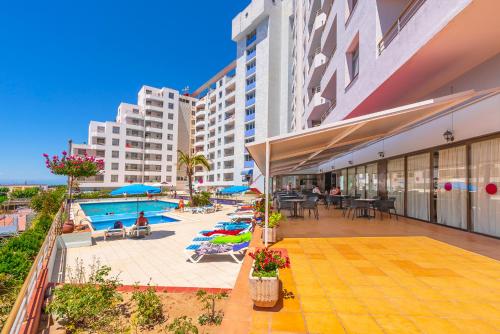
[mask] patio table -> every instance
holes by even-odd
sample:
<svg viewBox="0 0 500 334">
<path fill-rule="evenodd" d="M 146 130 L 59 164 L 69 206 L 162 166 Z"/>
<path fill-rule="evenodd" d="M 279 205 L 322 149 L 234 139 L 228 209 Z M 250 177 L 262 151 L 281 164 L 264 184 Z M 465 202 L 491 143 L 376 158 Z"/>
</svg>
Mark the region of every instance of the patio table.
<svg viewBox="0 0 500 334">
<path fill-rule="evenodd" d="M 332 195 L 332 197 L 335 197 L 340 198 L 340 202 L 338 203 L 340 203 L 338 209 L 343 209 L 343 199 L 349 197 L 349 195 Z"/>
<path fill-rule="evenodd" d="M 361 202 L 365 202 L 370 204 L 371 206 L 377 200 L 375 199 L 371 199 L 367 198 L 363 199 L 359 198 L 361 199 L 355 199 L 355 201 Z M 365 217 L 370 218 L 369 211 L 368 209 L 364 209 L 363 211 L 363 215 L 359 217 Z"/>
<path fill-rule="evenodd" d="M 298 209 L 298 204 L 301 203 L 305 202 L 307 200 L 300 198 L 292 198 L 290 199 L 285 199 L 281 201 L 285 202 L 289 202 L 293 203 L 294 209 L 291 217 L 296 218 L 300 217 L 297 212 L 298 212 L 297 207 Z"/>
</svg>

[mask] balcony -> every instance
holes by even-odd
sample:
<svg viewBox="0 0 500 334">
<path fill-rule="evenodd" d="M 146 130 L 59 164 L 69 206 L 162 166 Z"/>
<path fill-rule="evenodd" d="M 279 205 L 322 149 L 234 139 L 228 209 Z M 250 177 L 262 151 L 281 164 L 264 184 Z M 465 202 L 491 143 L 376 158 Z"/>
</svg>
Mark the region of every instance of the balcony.
<svg viewBox="0 0 500 334">
<path fill-rule="evenodd" d="M 333 56 L 336 48 L 337 40 L 337 19 L 332 10 L 327 19 L 323 33 L 321 37 L 321 49 L 323 53 L 329 57 Z"/>
<path fill-rule="evenodd" d="M 306 80 L 306 87 L 308 88 L 315 87 L 319 85 L 327 64 L 328 60 L 326 56 L 317 49 L 317 51 L 313 57 L 308 73 Z"/>
<path fill-rule="evenodd" d="M 245 107 L 248 107 L 254 105 L 256 100 L 254 96 L 253 98 L 246 100 L 245 105 Z"/>
<path fill-rule="evenodd" d="M 253 114 L 249 114 L 245 115 L 245 122 L 247 122 L 255 120 L 255 113 L 251 113 Z"/>
<path fill-rule="evenodd" d="M 254 161 L 252 160 L 248 161 L 244 161 L 244 168 L 253 168 L 254 166 Z"/>
<path fill-rule="evenodd" d="M 248 92 L 255 89 L 256 87 L 256 81 L 255 81 L 251 83 L 246 85 L 245 90 L 245 92 Z"/>
<path fill-rule="evenodd" d="M 247 47 L 254 43 L 255 41 L 256 43 L 257 38 L 256 33 L 253 37 L 249 38 L 246 39 L 246 45 Z"/>
<path fill-rule="evenodd" d="M 319 13 L 315 20 L 315 22 L 313 26 L 313 29 L 309 37 L 306 49 L 306 53 L 307 57 L 311 57 L 315 54 L 316 49 L 321 47 L 321 36 L 326 22 L 326 18 L 327 18 L 325 13 Z"/>
<path fill-rule="evenodd" d="M 250 137 L 255 136 L 255 128 L 247 130 L 245 130 L 245 137 Z"/>
<path fill-rule="evenodd" d="M 197 119 L 195 123 L 195 127 L 198 128 L 198 127 L 203 128 L 205 125 L 205 120 L 203 119 Z"/>
<path fill-rule="evenodd" d="M 247 53 L 246 60 L 247 61 L 251 60 L 252 59 L 256 56 L 256 50 L 253 51 L 249 53 Z"/>
<path fill-rule="evenodd" d="M 322 97 L 320 92 L 316 92 L 312 97 L 307 107 L 307 111 L 308 119 L 315 119 L 319 117 L 319 115 L 323 114 L 330 106 L 330 104 L 328 100 L 323 97 Z"/>
<path fill-rule="evenodd" d="M 250 68 L 247 68 L 246 72 L 246 76 L 248 77 L 252 75 L 256 72 L 256 66 L 254 66 Z"/>
</svg>

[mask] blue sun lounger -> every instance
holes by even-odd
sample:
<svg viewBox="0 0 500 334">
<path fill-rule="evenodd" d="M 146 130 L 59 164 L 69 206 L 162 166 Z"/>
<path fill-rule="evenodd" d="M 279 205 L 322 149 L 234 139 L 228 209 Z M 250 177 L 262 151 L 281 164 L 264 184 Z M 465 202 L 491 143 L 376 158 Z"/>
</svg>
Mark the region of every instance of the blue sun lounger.
<svg viewBox="0 0 500 334">
<path fill-rule="evenodd" d="M 241 260 L 236 257 L 236 255 L 243 255 L 250 243 L 249 241 L 236 244 L 229 244 L 217 245 L 209 243 L 203 244 L 192 244 L 186 247 L 185 252 L 187 255 L 187 260 L 193 263 L 198 263 L 204 256 L 209 255 L 227 255 L 231 256 L 233 260 L 239 264 L 243 262 L 243 257 Z M 202 249 L 208 244 L 213 245 L 215 247 L 206 249 L 203 252 Z"/>
</svg>

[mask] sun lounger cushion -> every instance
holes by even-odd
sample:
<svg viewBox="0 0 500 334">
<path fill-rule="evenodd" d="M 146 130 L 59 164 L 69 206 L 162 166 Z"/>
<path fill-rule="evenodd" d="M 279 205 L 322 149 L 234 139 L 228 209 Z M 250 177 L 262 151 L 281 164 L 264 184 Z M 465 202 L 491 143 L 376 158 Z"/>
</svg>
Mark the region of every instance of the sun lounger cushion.
<svg viewBox="0 0 500 334">
<path fill-rule="evenodd" d="M 216 230 L 210 231 L 202 234 L 205 236 L 210 236 L 216 234 L 232 235 L 236 235 L 240 233 L 243 229 L 229 230 L 220 229 Z"/>
<path fill-rule="evenodd" d="M 247 232 L 240 235 L 228 236 L 220 236 L 216 237 L 212 240 L 210 241 L 214 244 L 237 244 L 250 241 L 252 237 L 252 233 L 251 232 Z"/>
<path fill-rule="evenodd" d="M 200 245 L 200 246 L 196 251 L 197 253 L 201 255 L 202 254 L 206 255 L 207 254 L 216 254 L 228 252 L 232 250 L 232 245 L 224 244 L 215 244 L 208 242 Z"/>
</svg>

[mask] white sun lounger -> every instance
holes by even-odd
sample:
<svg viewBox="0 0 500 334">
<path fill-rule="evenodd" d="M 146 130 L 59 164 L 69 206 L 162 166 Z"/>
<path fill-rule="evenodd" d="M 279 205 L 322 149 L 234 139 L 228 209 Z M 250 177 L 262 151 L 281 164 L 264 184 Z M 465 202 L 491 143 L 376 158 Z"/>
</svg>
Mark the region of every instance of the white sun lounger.
<svg viewBox="0 0 500 334">
<path fill-rule="evenodd" d="M 227 251 L 216 252 L 212 252 L 199 254 L 198 251 L 202 246 L 202 244 L 192 244 L 185 248 L 185 252 L 187 256 L 187 261 L 194 263 L 198 263 L 204 256 L 211 255 L 229 255 L 233 260 L 239 264 L 243 263 L 243 259 L 238 259 L 235 255 L 243 255 L 247 249 L 250 243 L 249 241 L 237 244 L 231 244 L 231 249 Z"/>
</svg>

